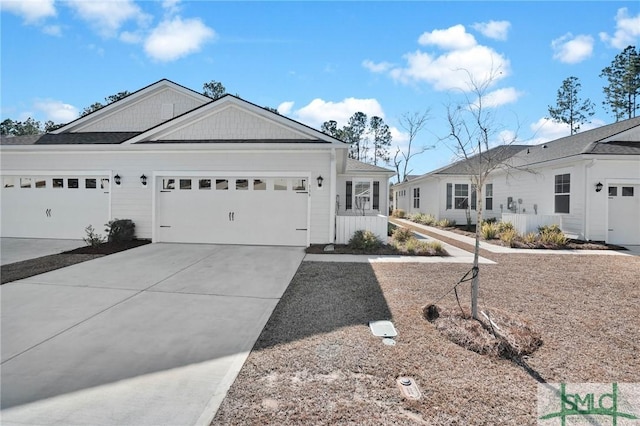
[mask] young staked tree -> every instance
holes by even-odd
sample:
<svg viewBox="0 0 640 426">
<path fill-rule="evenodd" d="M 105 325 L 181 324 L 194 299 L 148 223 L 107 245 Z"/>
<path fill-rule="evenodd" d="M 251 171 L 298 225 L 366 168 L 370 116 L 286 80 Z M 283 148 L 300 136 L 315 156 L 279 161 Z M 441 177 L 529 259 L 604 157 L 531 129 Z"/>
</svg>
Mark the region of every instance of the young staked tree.
<svg viewBox="0 0 640 426">
<path fill-rule="evenodd" d="M 555 121 L 569 125 L 571 136 L 579 131 L 581 125 L 588 122 L 588 118 L 592 117 L 595 113 L 595 104 L 588 99 L 583 100 L 579 98 L 579 94 L 581 87 L 578 77 L 572 76 L 565 79 L 558 90 L 557 95 L 556 107 L 548 106 L 548 111 L 551 118 Z"/>
<path fill-rule="evenodd" d="M 421 146 L 418 150 L 413 151 L 413 144 L 417 136 L 425 127 L 430 116 L 430 109 L 423 112 L 404 113 L 399 120 L 400 126 L 408 133 L 409 137 L 407 147 L 404 151 L 397 147 L 393 160 L 393 163 L 397 173 L 398 183 L 403 182 L 408 174 L 412 171 L 409 167 L 410 160 L 415 156 L 423 153 L 435 146 Z"/>
<path fill-rule="evenodd" d="M 609 108 L 617 121 L 627 118 L 629 119 L 635 117 L 640 105 L 638 105 L 637 99 L 640 94 L 640 52 L 633 46 L 629 46 L 614 58 L 611 65 L 602 70 L 600 77 L 607 77 L 608 85 L 603 88 L 605 99 L 602 104 Z"/>
<path fill-rule="evenodd" d="M 473 319 L 478 319 L 478 298 L 480 277 L 479 264 L 479 254 L 480 230 L 482 221 L 483 189 L 491 173 L 498 169 L 508 167 L 507 161 L 511 156 L 514 150 L 512 146 L 516 139 L 515 134 L 511 139 L 502 141 L 501 146 L 490 148 L 490 144 L 498 135 L 500 131 L 491 110 L 485 106 L 487 91 L 494 81 L 498 73 L 494 70 L 485 81 L 476 81 L 467 70 L 469 89 L 465 96 L 466 101 L 461 104 L 447 107 L 448 134 L 443 138 L 449 141 L 459 158 L 463 161 L 467 168 L 466 172 L 470 177 L 472 188 L 476 189 L 476 226 L 474 256 L 473 266 L 474 270 L 471 293 L 471 311 Z"/>
</svg>

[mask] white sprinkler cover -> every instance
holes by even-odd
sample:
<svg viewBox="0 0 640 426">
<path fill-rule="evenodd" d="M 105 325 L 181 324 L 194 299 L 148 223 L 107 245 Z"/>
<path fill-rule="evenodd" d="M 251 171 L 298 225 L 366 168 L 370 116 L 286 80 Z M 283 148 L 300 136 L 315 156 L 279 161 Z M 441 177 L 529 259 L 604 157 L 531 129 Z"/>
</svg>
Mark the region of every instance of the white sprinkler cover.
<svg viewBox="0 0 640 426">
<path fill-rule="evenodd" d="M 397 332 L 392 322 L 384 320 L 382 321 L 375 321 L 369 322 L 370 328 L 374 336 L 383 337 L 392 337 L 397 336 Z"/>
</svg>

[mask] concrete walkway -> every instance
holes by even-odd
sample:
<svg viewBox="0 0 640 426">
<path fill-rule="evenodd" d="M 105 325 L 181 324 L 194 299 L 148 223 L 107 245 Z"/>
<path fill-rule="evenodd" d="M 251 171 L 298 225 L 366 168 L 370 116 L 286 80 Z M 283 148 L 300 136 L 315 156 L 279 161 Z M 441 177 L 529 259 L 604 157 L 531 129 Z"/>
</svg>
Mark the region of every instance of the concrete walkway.
<svg viewBox="0 0 640 426">
<path fill-rule="evenodd" d="M 0 264 L 3 265 L 59 253 L 81 247 L 87 244 L 82 240 L 39 239 L 11 238 L 4 237 L 0 239 Z"/>
<path fill-rule="evenodd" d="M 303 258 L 303 248 L 199 245 L 191 244 L 151 244 L 1 286 L 1 337 L 2 425 L 208 425 Z"/>
</svg>

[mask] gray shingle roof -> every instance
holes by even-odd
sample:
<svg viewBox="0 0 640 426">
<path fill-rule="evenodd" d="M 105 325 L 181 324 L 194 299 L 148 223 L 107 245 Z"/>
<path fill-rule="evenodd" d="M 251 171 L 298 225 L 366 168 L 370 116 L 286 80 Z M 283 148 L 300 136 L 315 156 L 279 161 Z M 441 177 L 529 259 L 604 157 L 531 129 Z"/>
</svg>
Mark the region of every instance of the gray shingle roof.
<svg viewBox="0 0 640 426">
<path fill-rule="evenodd" d="M 14 136 L 10 136 L 4 135 L 0 136 L 0 145 L 31 145 L 35 143 L 39 138 L 43 136 L 41 133 L 37 135 Z"/>
<path fill-rule="evenodd" d="M 354 159 L 349 158 L 347 159 L 346 170 L 348 172 L 379 172 L 396 173 L 392 170 L 388 169 L 378 166 L 362 162 Z"/>
<path fill-rule="evenodd" d="M 477 168 L 477 166 L 489 162 L 492 164 L 499 164 L 510 158 L 527 147 L 526 145 L 503 145 L 492 148 L 487 151 L 464 160 L 459 161 L 432 172 L 428 174 L 466 175 L 470 173 Z"/>
<path fill-rule="evenodd" d="M 149 141 L 138 142 L 135 144 L 155 144 L 176 143 L 180 144 L 191 143 L 206 143 L 210 144 L 231 143 L 319 143 L 326 144 L 331 143 L 325 140 L 315 139 L 204 139 L 202 140 L 171 140 Z"/>
<path fill-rule="evenodd" d="M 80 132 L 76 133 L 45 134 L 35 143 L 39 145 L 78 144 L 119 144 L 139 134 L 141 132 Z"/>
</svg>

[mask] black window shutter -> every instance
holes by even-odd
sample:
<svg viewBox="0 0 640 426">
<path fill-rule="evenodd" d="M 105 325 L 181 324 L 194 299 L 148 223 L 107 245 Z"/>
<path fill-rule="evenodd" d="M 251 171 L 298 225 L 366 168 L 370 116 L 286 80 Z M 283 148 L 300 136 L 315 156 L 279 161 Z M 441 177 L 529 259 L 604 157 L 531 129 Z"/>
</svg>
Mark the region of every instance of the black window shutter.
<svg viewBox="0 0 640 426">
<path fill-rule="evenodd" d="M 379 210 L 379 181 L 374 181 L 373 184 L 373 209 L 375 210 Z"/>
<path fill-rule="evenodd" d="M 352 208 L 352 181 L 347 181 L 346 184 L 346 192 L 345 209 L 347 210 L 351 210 Z"/>
<path fill-rule="evenodd" d="M 447 210 L 452 208 L 452 185 L 451 183 L 447 183 L 446 186 L 446 208 Z"/>
</svg>

